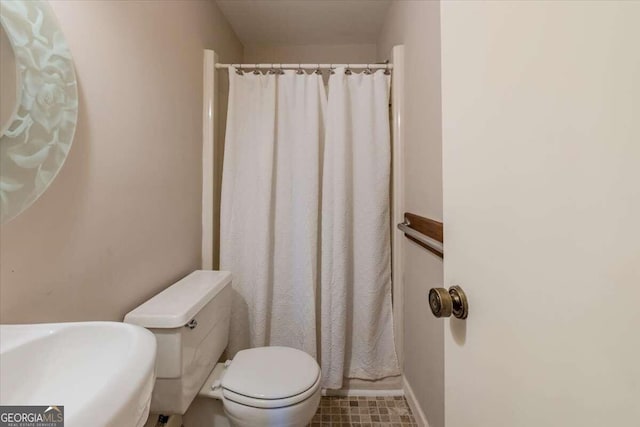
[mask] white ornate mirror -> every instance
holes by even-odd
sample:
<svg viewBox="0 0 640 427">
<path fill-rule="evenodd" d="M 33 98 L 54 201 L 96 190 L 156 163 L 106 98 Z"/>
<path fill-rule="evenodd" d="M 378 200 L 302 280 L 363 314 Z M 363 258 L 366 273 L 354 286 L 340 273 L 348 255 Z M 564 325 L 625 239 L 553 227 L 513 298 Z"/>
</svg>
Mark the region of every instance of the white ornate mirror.
<svg viewBox="0 0 640 427">
<path fill-rule="evenodd" d="M 2 31 L 0 38 L 0 222 L 6 222 L 27 208 L 44 192 L 60 170 L 70 149 L 76 126 L 78 105 L 77 86 L 71 54 L 51 8 L 46 1 L 34 0 L 0 0 L 0 20 Z"/>
</svg>

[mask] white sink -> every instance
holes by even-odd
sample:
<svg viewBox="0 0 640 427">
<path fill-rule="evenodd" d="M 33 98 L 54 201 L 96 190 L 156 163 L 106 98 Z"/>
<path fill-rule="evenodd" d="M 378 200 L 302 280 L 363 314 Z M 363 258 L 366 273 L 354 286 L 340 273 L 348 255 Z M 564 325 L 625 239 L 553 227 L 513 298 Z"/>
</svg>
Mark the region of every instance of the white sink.
<svg viewBox="0 0 640 427">
<path fill-rule="evenodd" d="M 134 427 L 143 426 L 147 418 L 154 379 L 154 370 L 156 351 L 156 341 L 152 333 L 142 327 L 116 322 L 81 322 L 69 323 L 21 325 L 0 325 L 0 405 L 64 405 L 65 427 L 105 426 Z"/>
</svg>

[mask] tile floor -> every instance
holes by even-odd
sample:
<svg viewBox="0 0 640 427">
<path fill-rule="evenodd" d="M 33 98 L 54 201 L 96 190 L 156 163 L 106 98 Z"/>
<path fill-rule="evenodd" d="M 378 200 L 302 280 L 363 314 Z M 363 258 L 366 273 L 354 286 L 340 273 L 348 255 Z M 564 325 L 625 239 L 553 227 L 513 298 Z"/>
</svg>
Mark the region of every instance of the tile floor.
<svg viewBox="0 0 640 427">
<path fill-rule="evenodd" d="M 418 426 L 404 397 L 342 397 L 324 396 L 321 400 L 319 407 L 309 426 L 311 427 L 346 426 L 397 427 Z"/>
</svg>

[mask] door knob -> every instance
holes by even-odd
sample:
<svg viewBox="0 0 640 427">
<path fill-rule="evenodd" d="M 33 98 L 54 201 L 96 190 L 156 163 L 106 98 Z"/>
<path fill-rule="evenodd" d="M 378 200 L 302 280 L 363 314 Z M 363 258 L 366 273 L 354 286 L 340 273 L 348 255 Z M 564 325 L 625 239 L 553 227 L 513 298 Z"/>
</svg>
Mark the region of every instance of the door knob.
<svg viewBox="0 0 640 427">
<path fill-rule="evenodd" d="M 468 315 L 468 301 L 465 293 L 459 286 L 455 285 L 449 288 L 449 290 L 442 288 L 432 288 L 429 292 L 429 304 L 432 312 L 437 318 L 446 317 L 450 317 L 452 313 L 457 318 L 462 319 L 466 319 Z"/>
</svg>

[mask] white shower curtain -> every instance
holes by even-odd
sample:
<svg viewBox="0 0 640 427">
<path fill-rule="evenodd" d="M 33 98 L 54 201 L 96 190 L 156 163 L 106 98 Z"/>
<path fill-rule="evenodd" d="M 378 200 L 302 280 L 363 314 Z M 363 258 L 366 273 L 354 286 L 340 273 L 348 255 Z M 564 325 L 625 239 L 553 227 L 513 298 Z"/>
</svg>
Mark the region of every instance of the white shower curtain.
<svg viewBox="0 0 640 427">
<path fill-rule="evenodd" d="M 298 75 L 292 70 L 280 76 L 246 73 L 241 76 L 229 68 L 230 88 L 222 187 L 220 264 L 222 269 L 232 271 L 234 292 L 229 349 L 231 355 L 243 348 L 270 345 L 292 346 L 316 356 L 316 324 L 315 307 L 318 272 L 317 266 L 320 176 L 320 163 L 326 100 L 322 78 L 318 75 Z"/>
<path fill-rule="evenodd" d="M 390 151 L 388 109 L 389 77 L 382 73 L 348 75 L 340 68 L 329 79 L 329 99 L 327 103 L 321 76 L 286 71 L 284 75 L 238 74 L 229 68 L 230 90 L 223 176 L 221 215 L 221 268 L 232 271 L 234 294 L 229 350 L 231 357 L 240 349 L 266 345 L 283 345 L 301 349 L 318 358 L 323 372 L 323 388 L 341 388 L 343 377 L 376 379 L 399 374 L 394 347 L 391 308 L 389 220 L 389 185 Z"/>
<path fill-rule="evenodd" d="M 339 69 L 330 77 L 323 172 L 321 249 L 321 364 L 325 388 L 341 388 L 343 377 L 367 379 L 376 379 L 399 374 L 394 344 L 391 303 L 389 188 L 390 179 L 389 76 L 381 72 L 346 75 L 345 69 Z"/>
</svg>

